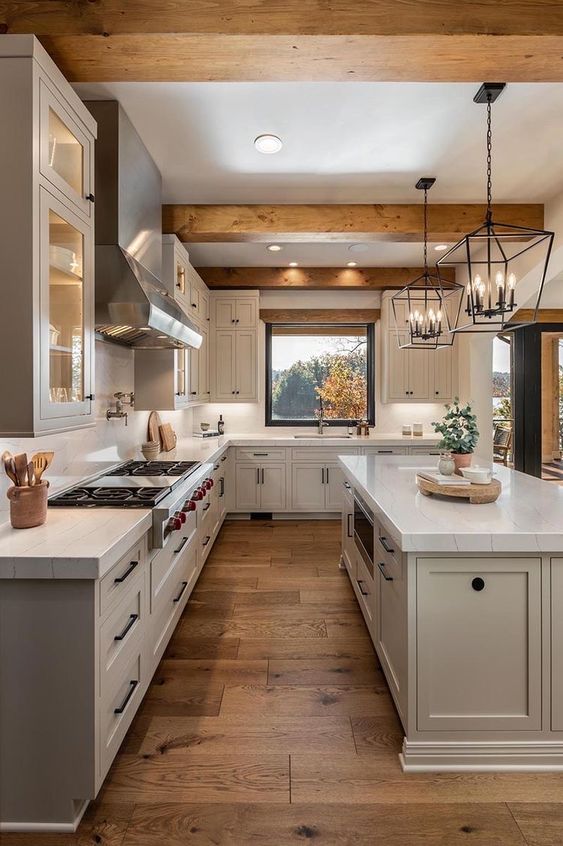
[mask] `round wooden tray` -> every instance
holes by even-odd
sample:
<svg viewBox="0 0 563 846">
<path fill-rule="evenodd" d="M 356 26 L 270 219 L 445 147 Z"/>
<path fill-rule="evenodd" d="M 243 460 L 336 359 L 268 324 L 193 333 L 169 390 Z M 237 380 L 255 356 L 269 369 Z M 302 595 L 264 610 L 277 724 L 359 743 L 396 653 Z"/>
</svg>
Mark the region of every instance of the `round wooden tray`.
<svg viewBox="0 0 563 846">
<path fill-rule="evenodd" d="M 416 478 L 417 485 L 421 493 L 426 496 L 432 496 L 433 494 L 460 499 L 467 499 L 470 503 L 477 504 L 481 504 L 494 502 L 500 495 L 502 488 L 501 482 L 493 478 L 489 484 L 480 484 L 472 483 L 469 485 L 441 485 L 418 476 Z"/>
</svg>

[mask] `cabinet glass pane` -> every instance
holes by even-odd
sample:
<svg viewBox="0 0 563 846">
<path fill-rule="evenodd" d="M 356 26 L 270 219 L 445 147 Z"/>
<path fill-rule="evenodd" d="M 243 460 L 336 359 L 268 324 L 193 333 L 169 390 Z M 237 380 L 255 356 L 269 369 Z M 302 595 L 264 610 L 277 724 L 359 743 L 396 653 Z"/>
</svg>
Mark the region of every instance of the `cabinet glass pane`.
<svg viewBox="0 0 563 846">
<path fill-rule="evenodd" d="M 82 195 L 84 161 L 84 151 L 82 145 L 53 109 L 49 107 L 49 157 L 48 164 L 77 194 Z"/>
<path fill-rule="evenodd" d="M 84 357 L 83 268 L 84 246 L 82 233 L 50 209 L 49 214 L 49 396 L 52 403 L 81 402 L 84 398 Z"/>
<path fill-rule="evenodd" d="M 178 350 L 176 356 L 176 374 L 177 396 L 185 396 L 187 392 L 187 356 L 185 350 Z"/>
</svg>

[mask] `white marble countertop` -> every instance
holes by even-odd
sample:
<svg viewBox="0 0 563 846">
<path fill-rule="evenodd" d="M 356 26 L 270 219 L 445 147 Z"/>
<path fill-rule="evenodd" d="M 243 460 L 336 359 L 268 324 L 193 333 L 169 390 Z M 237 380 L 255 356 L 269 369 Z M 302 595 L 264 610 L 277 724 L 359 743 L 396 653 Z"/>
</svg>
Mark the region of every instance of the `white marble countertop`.
<svg viewBox="0 0 563 846">
<path fill-rule="evenodd" d="M 150 509 L 135 509 L 97 508 L 93 509 L 65 508 L 50 508 L 47 521 L 43 526 L 24 530 L 13 529 L 7 520 L 0 525 L 0 578 L 97 578 L 104 574 L 153 523 Z M 180 439 L 175 449 L 160 456 L 163 460 L 194 460 L 202 462 L 212 462 L 230 446 L 336 447 L 340 446 L 401 445 L 435 445 L 437 437 L 404 438 L 400 435 L 372 435 L 368 437 L 336 438 L 295 438 L 290 435 L 241 435 L 204 439 L 191 437 Z M 82 462 L 63 475 L 50 477 L 50 494 L 55 493 L 101 474 L 123 462 Z"/>
<path fill-rule="evenodd" d="M 415 478 L 417 468 L 435 469 L 435 465 L 425 456 L 397 456 L 386 458 L 379 456 L 346 456 L 339 458 L 346 476 L 373 509 L 376 515 L 404 552 L 555 552 L 563 552 L 563 487 L 498 465 L 494 465 L 494 474 L 503 484 L 502 493 L 496 502 L 487 504 L 472 504 L 467 501 L 423 496 L 417 489 Z"/>
</svg>

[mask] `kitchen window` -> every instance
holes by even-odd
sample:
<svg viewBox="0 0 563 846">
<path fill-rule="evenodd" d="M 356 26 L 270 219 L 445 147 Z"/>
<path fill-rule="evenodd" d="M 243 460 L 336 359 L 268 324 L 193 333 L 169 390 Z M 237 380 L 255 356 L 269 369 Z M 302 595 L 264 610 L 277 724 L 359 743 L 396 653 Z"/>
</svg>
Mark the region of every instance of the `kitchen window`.
<svg viewBox="0 0 563 846">
<path fill-rule="evenodd" d="M 373 425 L 375 421 L 374 370 L 374 324 L 346 325 L 339 324 L 311 325 L 266 324 L 266 426 L 316 426 L 322 402 L 324 418 L 334 425 L 345 425 L 366 418 Z"/>
</svg>

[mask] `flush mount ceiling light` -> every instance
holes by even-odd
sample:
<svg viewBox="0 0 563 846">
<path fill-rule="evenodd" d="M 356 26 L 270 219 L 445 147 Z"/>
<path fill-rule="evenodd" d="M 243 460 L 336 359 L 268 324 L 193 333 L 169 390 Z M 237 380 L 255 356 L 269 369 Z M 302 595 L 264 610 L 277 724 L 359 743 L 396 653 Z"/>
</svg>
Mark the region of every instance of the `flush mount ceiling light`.
<svg viewBox="0 0 563 846">
<path fill-rule="evenodd" d="M 464 237 L 437 261 L 438 274 L 443 268 L 456 268 L 457 279 L 462 273 L 465 286 L 465 308 L 460 314 L 453 332 L 486 332 L 497 333 L 536 323 L 538 311 L 554 237 L 554 232 L 493 221 L 492 198 L 492 150 L 491 107 L 505 87 L 505 83 L 484 83 L 474 97 L 474 103 L 487 105 L 487 166 L 486 170 L 487 208 L 485 220 L 482 226 Z M 518 280 L 532 265 L 538 281 L 537 295 L 532 320 L 518 323 L 510 320 L 518 307 L 516 291 Z M 525 253 L 525 269 L 520 259 Z"/>
<path fill-rule="evenodd" d="M 298 266 L 298 262 L 292 261 L 293 262 L 289 262 L 289 267 L 296 267 Z"/>
<path fill-rule="evenodd" d="M 434 246 L 434 250 L 438 252 L 443 252 L 449 249 L 450 245 L 448 244 L 438 244 Z"/>
<path fill-rule="evenodd" d="M 428 267 L 428 191 L 435 183 L 435 178 L 426 177 L 418 180 L 415 187 L 424 191 L 424 262 L 423 273 L 391 298 L 393 314 L 399 347 L 414 349 L 435 349 L 451 346 L 455 337 L 451 332 L 461 306 L 461 294 L 463 287 L 454 282 L 442 283 L 439 277 L 431 274 Z"/>
<path fill-rule="evenodd" d="M 357 266 L 357 262 L 353 261 L 349 261 L 348 263 L 347 261 L 347 267 L 352 268 Z"/>
<path fill-rule="evenodd" d="M 261 153 L 266 154 L 274 154 L 278 152 L 282 149 L 283 144 L 281 140 L 278 136 L 271 134 L 262 134 L 255 138 L 254 143 L 255 148 Z"/>
<path fill-rule="evenodd" d="M 267 249 L 272 252 L 278 252 L 282 250 L 282 246 L 281 246 L 277 244 L 271 244 L 267 246 Z"/>
</svg>

